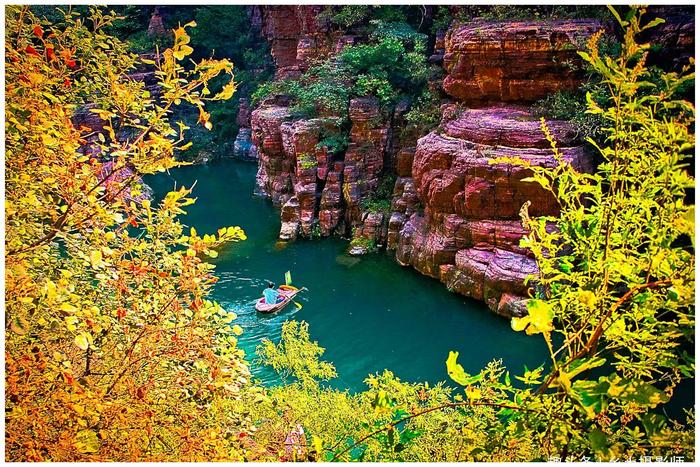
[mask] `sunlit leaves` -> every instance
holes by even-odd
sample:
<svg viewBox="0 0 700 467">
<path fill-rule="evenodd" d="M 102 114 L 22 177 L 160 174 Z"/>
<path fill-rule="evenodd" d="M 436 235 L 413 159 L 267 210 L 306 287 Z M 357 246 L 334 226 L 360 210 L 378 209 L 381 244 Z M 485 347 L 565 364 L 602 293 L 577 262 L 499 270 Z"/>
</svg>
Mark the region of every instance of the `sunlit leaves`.
<svg viewBox="0 0 700 467">
<path fill-rule="evenodd" d="M 482 376 L 478 375 L 470 377 L 464 370 L 461 364 L 456 362 L 460 352 L 450 351 L 447 361 L 446 360 L 447 371 L 451 379 L 460 384 L 466 386 L 473 384 L 481 380 Z"/>
<path fill-rule="evenodd" d="M 214 255 L 222 244 L 246 238 L 240 227 L 225 228 L 221 234 L 186 237 L 179 217 L 194 200 L 189 189 L 177 189 L 156 206 L 149 198 L 138 175 L 165 170 L 178 164 L 173 155 L 175 146 L 184 145 L 185 128 L 173 129 L 167 117 L 176 100 L 203 107 L 207 100 L 199 94 L 210 79 L 233 70 L 229 61 L 204 61 L 187 70 L 173 61 L 172 49 L 149 64 L 157 68 L 160 92 L 145 91 L 143 83 L 128 77 L 136 62 L 123 44 L 103 31 L 117 18 L 91 6 L 88 16 L 66 10 L 59 26 L 38 20 L 28 7 L 10 7 L 5 22 L 13 33 L 7 37 L 6 88 L 6 273 L 5 277 L 8 324 L 6 351 L 7 458 L 15 460 L 74 461 L 91 459 L 150 460 L 179 459 L 187 455 L 218 459 L 228 454 L 239 438 L 212 446 L 182 441 L 202 433 L 223 440 L 223 422 L 211 425 L 204 414 L 249 383 L 249 373 L 235 338 L 242 330 L 232 322 L 236 316 L 205 298 L 217 278 L 199 253 Z M 178 37 L 178 54 L 188 54 L 187 39 Z M 247 430 L 241 419 L 230 424 Z M 92 126 L 80 126 L 78 116 Z M 231 97 L 231 86 L 221 98 Z M 184 254 L 191 246 L 194 256 Z"/>
<path fill-rule="evenodd" d="M 512 318 L 511 323 L 513 330 L 518 331 L 524 331 L 529 335 L 543 333 L 548 333 L 554 330 L 553 321 L 554 315 L 554 311 L 551 305 L 544 301 L 532 299 L 528 301 L 527 305 L 528 315 L 521 318 L 516 317 Z"/>
<path fill-rule="evenodd" d="M 82 350 L 87 350 L 93 340 L 91 335 L 86 332 L 81 332 L 74 338 L 74 342 L 77 347 Z"/>
<path fill-rule="evenodd" d="M 326 380 L 336 376 L 336 369 L 331 363 L 319 360 L 326 350 L 310 339 L 307 322 L 288 321 L 283 324 L 281 338 L 277 344 L 267 339 L 263 340 L 261 345 L 256 349 L 256 353 L 286 379 L 292 376 L 307 385 L 315 385 L 317 380 Z"/>
</svg>

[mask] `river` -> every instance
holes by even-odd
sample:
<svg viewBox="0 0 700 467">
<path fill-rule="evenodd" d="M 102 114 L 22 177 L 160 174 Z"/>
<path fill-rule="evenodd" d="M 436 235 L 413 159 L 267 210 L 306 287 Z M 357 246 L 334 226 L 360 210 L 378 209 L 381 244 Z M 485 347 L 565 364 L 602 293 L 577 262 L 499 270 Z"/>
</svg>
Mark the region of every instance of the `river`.
<svg viewBox="0 0 700 467">
<path fill-rule="evenodd" d="M 524 365 L 532 368 L 546 362 L 546 348 L 541 338 L 511 331 L 508 321 L 491 313 L 483 303 L 450 292 L 439 281 L 423 276 L 411 268 L 400 267 L 388 254 L 381 253 L 357 259 L 345 255 L 346 242 L 340 239 L 300 240 L 281 248 L 277 241 L 280 224 L 278 212 L 268 200 L 253 197 L 256 164 L 234 161 L 224 161 L 206 165 L 182 167 L 144 179 L 153 188 L 157 201 L 176 186 L 190 186 L 196 181 L 194 193 L 198 203 L 188 207 L 182 222 L 197 229 L 200 234 L 213 233 L 221 226 L 238 225 L 245 230 L 248 240 L 222 248 L 214 261 L 219 280 L 213 292 L 214 298 L 226 309 L 238 313 L 237 323 L 245 330 L 238 343 L 246 352 L 253 374 L 265 385 L 279 382 L 272 370 L 256 362 L 255 349 L 263 338 L 279 341 L 283 321 L 292 319 L 308 321 L 311 337 L 327 350 L 322 359 L 330 361 L 337 367 L 338 377 L 329 383 L 335 387 L 357 391 L 365 388 L 363 381 L 368 375 L 388 368 L 405 381 L 435 383 L 448 380 L 445 363 L 449 350 L 460 351 L 459 361 L 468 372 L 476 373 L 493 359 L 502 359 L 512 372 L 520 375 Z M 268 282 L 283 283 L 286 270 L 291 270 L 294 285 L 308 287 L 308 291 L 299 295 L 300 310 L 291 305 L 275 315 L 262 315 L 254 310 L 254 304 Z"/>
</svg>

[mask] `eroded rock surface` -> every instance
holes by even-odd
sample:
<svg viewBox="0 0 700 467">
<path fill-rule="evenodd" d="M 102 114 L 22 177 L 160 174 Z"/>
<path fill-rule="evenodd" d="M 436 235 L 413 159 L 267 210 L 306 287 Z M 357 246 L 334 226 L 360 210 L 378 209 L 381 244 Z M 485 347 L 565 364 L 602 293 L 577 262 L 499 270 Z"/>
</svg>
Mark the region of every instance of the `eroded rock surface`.
<svg viewBox="0 0 700 467">
<path fill-rule="evenodd" d="M 581 82 L 580 59 L 576 51 L 591 35 L 603 27 L 599 20 L 585 20 L 557 21 L 476 21 L 452 28 L 446 34 L 445 43 L 444 66 L 448 73 L 444 81 L 444 88 L 447 93 L 464 102 L 498 101 L 503 102 L 528 102 L 537 100 L 561 89 L 573 89 Z"/>
<path fill-rule="evenodd" d="M 518 158 L 532 165 L 552 167 L 557 163 L 537 119 L 523 107 L 501 105 L 457 112 L 447 107 L 442 132 L 433 132 L 420 139 L 413 156 L 411 178 L 418 201 L 425 209 L 407 216 L 404 208 L 406 183 L 401 190 L 397 179 L 397 195 L 389 228 L 389 248 L 396 248 L 396 258 L 400 264 L 412 266 L 423 274 L 439 279 L 454 291 L 486 302 L 493 311 L 505 315 L 517 315 L 523 309 L 519 301 L 526 296 L 525 278 L 537 272 L 536 263 L 518 243 L 525 233 L 518 218 L 523 203 L 530 202 L 530 215 L 558 215 L 558 204 L 551 194 L 537 184 L 523 180 L 531 175 L 531 170 L 503 158 Z M 548 126 L 565 160 L 581 171 L 591 171 L 591 160 L 579 141 L 572 126 L 565 121 L 547 121 Z"/>
</svg>

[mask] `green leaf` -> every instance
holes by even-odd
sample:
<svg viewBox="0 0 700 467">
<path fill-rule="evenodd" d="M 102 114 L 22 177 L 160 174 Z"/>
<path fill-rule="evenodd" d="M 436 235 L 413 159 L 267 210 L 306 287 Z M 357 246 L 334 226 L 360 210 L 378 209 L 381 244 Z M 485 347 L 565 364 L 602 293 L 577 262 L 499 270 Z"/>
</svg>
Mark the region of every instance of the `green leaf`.
<svg viewBox="0 0 700 467">
<path fill-rule="evenodd" d="M 391 400 L 387 392 L 383 390 L 379 390 L 376 395 L 372 403 L 372 407 L 376 409 L 386 409 L 391 407 Z"/>
<path fill-rule="evenodd" d="M 640 31 L 643 31 L 657 26 L 657 25 L 665 23 L 665 20 L 661 18 L 655 18 L 655 19 L 651 21 L 640 29 Z"/>
<path fill-rule="evenodd" d="M 588 436 L 592 450 L 598 453 L 603 453 L 607 450 L 608 442 L 608 437 L 599 429 L 597 428 L 590 432 Z"/>
</svg>

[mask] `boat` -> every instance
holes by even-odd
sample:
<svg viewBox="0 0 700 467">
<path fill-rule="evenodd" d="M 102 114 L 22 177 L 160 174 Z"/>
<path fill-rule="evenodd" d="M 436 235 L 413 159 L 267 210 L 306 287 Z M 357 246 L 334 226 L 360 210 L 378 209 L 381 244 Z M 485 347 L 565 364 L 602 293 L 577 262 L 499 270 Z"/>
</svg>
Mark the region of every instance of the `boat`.
<svg viewBox="0 0 700 467">
<path fill-rule="evenodd" d="M 268 314 L 279 311 L 289 304 L 297 294 L 306 289 L 304 288 L 300 289 L 290 285 L 281 285 L 277 290 L 279 296 L 283 296 L 283 300 L 273 304 L 266 303 L 263 297 L 258 300 L 255 305 L 255 309 L 259 312 Z"/>
</svg>

